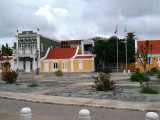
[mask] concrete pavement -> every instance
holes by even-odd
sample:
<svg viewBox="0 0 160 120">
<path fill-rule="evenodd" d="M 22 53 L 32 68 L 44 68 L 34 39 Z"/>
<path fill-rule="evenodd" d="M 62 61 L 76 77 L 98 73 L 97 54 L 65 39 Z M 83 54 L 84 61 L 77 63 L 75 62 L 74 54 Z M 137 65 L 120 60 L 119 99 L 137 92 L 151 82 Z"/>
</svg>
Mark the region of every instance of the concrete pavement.
<svg viewBox="0 0 160 120">
<path fill-rule="evenodd" d="M 75 105 L 82 106 L 99 107 L 103 108 L 118 109 L 128 110 L 145 111 L 151 111 L 160 112 L 160 102 L 135 102 L 125 101 L 109 100 L 97 99 L 79 98 L 67 97 L 57 96 L 39 95 L 38 95 L 31 93 L 23 93 L 5 92 L 0 92 L 0 97 L 2 98 L 18 100 L 23 101 L 33 102 L 42 103 L 51 104 L 68 105 Z"/>
<path fill-rule="evenodd" d="M 11 91 L 13 92 L 5 91 L 0 91 L 0 97 L 2 98 L 18 100 L 32 102 L 44 103 L 51 104 L 70 105 L 86 106 L 95 107 L 105 108 L 116 109 L 132 110 L 141 111 L 153 111 L 160 112 L 160 102 L 152 102 L 134 101 L 123 101 L 119 100 L 103 99 L 93 99 L 89 98 L 73 97 L 54 96 L 48 95 L 43 95 L 46 93 L 54 91 L 59 91 L 64 90 L 70 88 L 74 88 L 82 86 L 87 86 L 93 84 L 93 82 L 87 81 L 82 82 L 81 80 L 79 83 L 79 80 L 75 81 L 73 80 L 76 80 L 77 76 L 75 74 L 75 76 L 71 82 L 76 82 L 73 84 L 69 84 L 65 86 L 60 86 L 53 88 L 45 89 L 43 90 L 33 91 L 29 93 L 22 93 Z M 36 79 L 47 82 L 47 81 L 50 82 L 50 81 L 55 82 L 55 81 L 62 82 L 66 81 L 66 83 L 69 82 L 65 79 L 63 79 L 63 81 L 58 80 L 54 80 L 52 75 L 50 79 L 50 76 L 44 79 L 44 75 L 38 75 L 40 76 L 36 76 Z M 113 73 L 114 75 L 114 80 L 118 80 L 119 81 L 122 79 L 126 78 L 128 79 L 129 77 L 120 73 Z M 125 83 L 118 85 L 125 86 L 139 86 L 138 84 L 134 84 L 126 83 L 126 80 Z M 80 79 L 83 75 L 84 76 L 89 78 L 91 76 L 89 75 L 80 74 Z"/>
</svg>

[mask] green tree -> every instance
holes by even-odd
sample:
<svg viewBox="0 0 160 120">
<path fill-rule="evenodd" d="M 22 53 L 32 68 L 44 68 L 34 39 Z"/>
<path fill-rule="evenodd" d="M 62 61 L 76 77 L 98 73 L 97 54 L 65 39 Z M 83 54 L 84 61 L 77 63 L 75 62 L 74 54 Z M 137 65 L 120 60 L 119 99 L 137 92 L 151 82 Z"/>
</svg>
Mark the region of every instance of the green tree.
<svg viewBox="0 0 160 120">
<path fill-rule="evenodd" d="M 137 38 L 134 32 L 127 33 L 127 37 L 126 35 L 127 41 L 127 54 L 128 62 L 135 62 L 135 41 Z"/>
<path fill-rule="evenodd" d="M 148 74 L 146 66 L 148 62 L 150 64 L 149 62 L 150 58 L 149 56 L 148 58 L 149 50 L 151 51 L 151 55 L 152 55 L 152 51 L 153 47 L 154 46 L 150 45 L 148 40 L 146 40 L 145 45 L 146 46 L 141 45 L 139 50 L 138 48 L 137 51 L 137 56 L 144 70 L 144 72 L 146 77 L 145 77 L 147 80 L 146 79 L 147 83 L 146 81 L 146 86 L 149 87 L 149 80 L 151 80 L 147 78 L 149 78 L 147 72 Z"/>
<path fill-rule="evenodd" d="M 6 42 L 6 46 L 2 45 L 2 50 L 0 56 L 1 62 L 1 66 L 3 66 L 2 69 L 4 66 L 6 73 L 10 67 L 10 63 L 8 61 L 8 56 L 12 56 L 12 50 L 8 45 Z M 5 63 L 3 60 L 4 57 L 7 57 L 7 61 Z"/>
<path fill-rule="evenodd" d="M 121 62 L 125 62 L 126 60 L 126 56 L 125 58 L 126 52 L 125 44 L 125 39 L 120 39 L 115 36 L 110 37 L 108 40 L 98 40 L 96 39 L 94 44 L 93 51 L 92 51 L 95 55 L 96 53 L 96 60 L 106 61 L 106 63 L 116 63 L 117 61 L 117 38 L 118 40 L 118 61 Z M 132 33 L 127 33 L 127 37 L 126 35 L 127 41 L 127 52 L 128 62 L 134 62 L 135 60 L 135 41 L 137 38 L 134 32 L 130 32 Z"/>
</svg>

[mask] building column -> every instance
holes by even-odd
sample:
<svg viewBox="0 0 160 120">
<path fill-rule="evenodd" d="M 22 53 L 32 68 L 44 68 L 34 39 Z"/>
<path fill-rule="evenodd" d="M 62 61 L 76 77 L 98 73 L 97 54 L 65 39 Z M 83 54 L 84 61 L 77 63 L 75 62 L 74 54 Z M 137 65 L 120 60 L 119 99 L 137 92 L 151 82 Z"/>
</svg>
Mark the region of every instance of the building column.
<svg viewBox="0 0 160 120">
<path fill-rule="evenodd" d="M 71 72 L 73 72 L 73 60 L 71 60 Z"/>
<path fill-rule="evenodd" d="M 19 58 L 17 56 L 17 68 L 15 69 L 19 69 Z"/>
<path fill-rule="evenodd" d="M 35 57 L 33 57 L 33 71 L 35 71 Z"/>
<path fill-rule="evenodd" d="M 81 47 L 82 55 L 84 55 L 84 41 L 81 41 Z"/>
</svg>

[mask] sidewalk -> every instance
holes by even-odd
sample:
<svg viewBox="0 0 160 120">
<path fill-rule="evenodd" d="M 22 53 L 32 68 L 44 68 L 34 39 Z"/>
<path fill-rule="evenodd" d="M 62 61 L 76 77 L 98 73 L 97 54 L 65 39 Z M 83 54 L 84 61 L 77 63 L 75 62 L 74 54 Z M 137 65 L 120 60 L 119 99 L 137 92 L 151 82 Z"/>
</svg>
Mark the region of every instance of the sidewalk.
<svg viewBox="0 0 160 120">
<path fill-rule="evenodd" d="M 124 101 L 108 100 L 97 99 L 79 98 L 68 97 L 56 96 L 41 95 L 37 95 L 30 93 L 23 93 L 5 92 L 0 92 L 0 96 L 1 98 L 12 99 L 16 100 L 32 102 L 39 103 L 53 104 L 66 105 L 71 105 L 84 106 L 97 107 L 113 109 L 133 110 L 140 111 L 151 111 L 160 112 L 160 102 L 131 102 L 127 101 L 123 102 Z"/>
<path fill-rule="evenodd" d="M 139 83 L 133 83 L 128 80 L 129 79 L 129 75 L 128 74 L 118 73 L 112 73 L 112 75 L 111 79 L 115 80 L 120 89 L 127 91 L 122 94 L 121 94 L 119 90 L 116 94 L 117 95 L 113 95 L 112 91 L 105 93 L 107 92 L 98 92 L 94 90 L 90 89 L 92 88 L 89 86 L 93 84 L 93 80 L 91 77 L 92 75 L 96 75 L 99 73 L 86 73 L 76 74 L 78 73 L 71 74 L 67 73 L 62 77 L 57 77 L 51 74 L 47 75 L 48 74 L 38 75 L 40 76 L 26 75 L 22 75 L 19 77 L 18 84 L 5 84 L 4 82 L 0 81 L 0 98 L 12 99 L 17 100 L 32 102 L 45 103 L 50 104 L 73 105 L 83 106 L 98 107 L 102 108 L 119 109 L 129 110 L 144 111 L 153 111 L 160 112 L 160 102 L 159 94 L 153 96 L 152 94 L 151 96 L 139 94 Z M 39 87 L 32 89 L 33 88 L 28 88 L 27 86 L 33 79 L 34 76 L 34 81 L 38 83 Z M 154 102 L 145 102 L 145 99 L 153 99 L 151 98 L 156 98 Z M 136 89 L 132 89 L 133 86 Z M 111 99 L 112 96 L 115 99 Z M 135 97 L 137 99 L 134 101 Z M 78 96 L 78 94 L 80 95 L 82 96 Z M 159 87 L 159 85 L 156 86 Z M 144 99 L 139 99 L 142 98 Z"/>
</svg>

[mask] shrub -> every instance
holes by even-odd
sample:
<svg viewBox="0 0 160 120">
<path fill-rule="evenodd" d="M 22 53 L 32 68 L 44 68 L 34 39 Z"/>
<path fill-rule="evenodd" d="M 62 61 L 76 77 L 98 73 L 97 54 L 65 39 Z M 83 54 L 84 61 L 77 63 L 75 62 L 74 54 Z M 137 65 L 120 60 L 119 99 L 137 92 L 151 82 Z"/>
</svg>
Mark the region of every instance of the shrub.
<svg viewBox="0 0 160 120">
<path fill-rule="evenodd" d="M 140 93 L 147 94 L 158 94 L 158 91 L 151 88 L 145 87 L 143 87 L 140 92 Z"/>
<path fill-rule="evenodd" d="M 36 87 L 40 86 L 36 83 L 32 83 L 27 86 L 29 87 Z"/>
<path fill-rule="evenodd" d="M 157 74 L 157 78 L 160 83 L 160 70 Z"/>
<path fill-rule="evenodd" d="M 153 67 L 153 69 L 152 67 L 150 71 L 148 71 L 148 74 L 152 76 L 158 73 L 159 71 L 157 67 Z"/>
<path fill-rule="evenodd" d="M 107 74 L 112 72 L 112 70 L 107 67 L 104 67 L 102 71 L 103 73 L 107 73 Z"/>
<path fill-rule="evenodd" d="M 7 82 L 8 83 L 12 83 L 16 82 L 17 76 L 18 78 L 18 73 L 14 71 L 10 71 L 8 72 L 2 72 L 2 80 Z"/>
<path fill-rule="evenodd" d="M 61 70 L 56 70 L 58 71 L 55 71 L 56 76 L 63 76 L 63 72 L 62 74 Z"/>
<path fill-rule="evenodd" d="M 91 76 L 96 80 L 94 81 L 95 85 L 92 86 L 92 88 L 96 88 L 96 90 L 101 91 L 106 91 L 115 89 L 115 84 L 116 82 L 112 80 L 110 80 L 110 74 L 104 74 L 100 73 L 99 76 L 95 77 Z"/>
<path fill-rule="evenodd" d="M 145 82 L 149 81 L 151 79 L 144 73 L 140 73 L 140 71 L 141 70 L 137 69 L 135 71 L 131 76 L 130 80 L 133 81 L 142 83 Z"/>
</svg>

